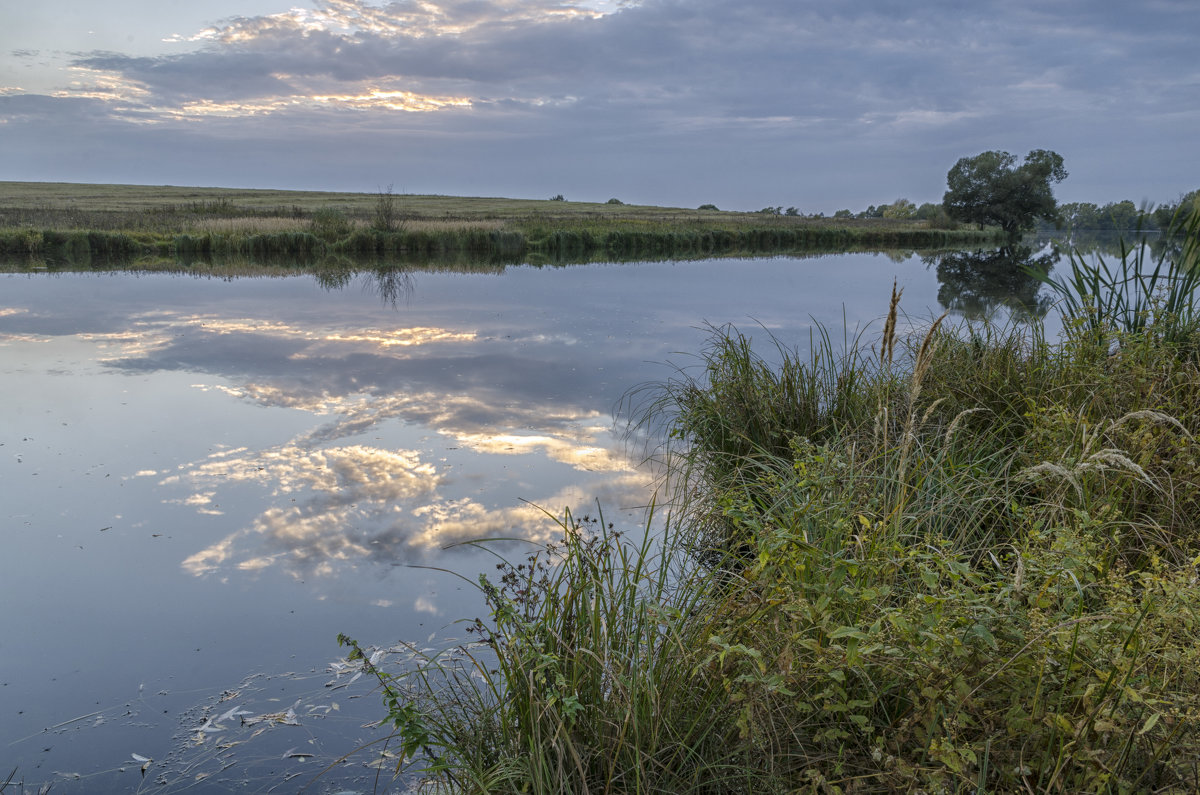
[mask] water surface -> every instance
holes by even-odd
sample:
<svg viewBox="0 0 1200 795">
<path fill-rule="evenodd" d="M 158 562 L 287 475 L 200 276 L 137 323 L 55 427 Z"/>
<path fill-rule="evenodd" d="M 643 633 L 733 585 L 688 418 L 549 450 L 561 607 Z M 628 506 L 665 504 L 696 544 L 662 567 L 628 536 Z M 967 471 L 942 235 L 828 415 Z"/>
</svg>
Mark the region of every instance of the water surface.
<svg viewBox="0 0 1200 795">
<path fill-rule="evenodd" d="M 293 791 L 358 743 L 380 735 L 362 725 L 382 714 L 377 695 L 338 666 L 337 632 L 385 646 L 399 640 L 435 644 L 461 634 L 455 620 L 479 614 L 480 603 L 470 584 L 428 566 L 452 569 L 471 580 L 495 561 L 462 541 L 486 537 L 549 538 L 556 528 L 545 512 L 604 510 L 607 519 L 636 527 L 651 496 L 651 478 L 613 411 L 628 389 L 693 364 L 712 324 L 735 323 L 767 347 L 769 332 L 788 345 L 806 346 L 814 323 L 862 328 L 884 313 L 895 277 L 913 322 L 927 322 L 949 298 L 933 264 L 917 257 L 853 254 L 802 260 L 785 258 L 508 269 L 499 274 L 415 273 L 383 296 L 369 275 L 331 291 L 311 276 L 228 280 L 145 274 L 0 275 L 0 367 L 5 391 L 0 430 L 4 572 L 0 582 L 0 776 L 15 766 L 26 785 L 52 781 L 55 791 Z M 371 791 L 375 773 L 367 752 L 336 766 L 311 791 Z M 994 311 L 995 291 L 975 289 L 970 311 Z"/>
</svg>

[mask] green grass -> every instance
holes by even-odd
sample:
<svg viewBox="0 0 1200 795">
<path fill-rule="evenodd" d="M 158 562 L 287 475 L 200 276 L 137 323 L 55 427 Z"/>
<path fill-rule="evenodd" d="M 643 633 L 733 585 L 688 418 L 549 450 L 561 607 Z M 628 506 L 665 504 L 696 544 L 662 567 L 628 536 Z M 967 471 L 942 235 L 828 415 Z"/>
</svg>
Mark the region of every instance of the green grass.
<svg viewBox="0 0 1200 795">
<path fill-rule="evenodd" d="M 1178 252 L 1164 246 L 1155 255 L 1143 241 L 1129 248 L 1123 239 L 1120 243 L 1120 266 L 1112 267 L 1098 254 L 1095 265 L 1089 265 L 1077 251 L 1071 254 L 1071 275 L 1067 278 L 1052 278 L 1043 272 L 1033 272 L 1034 276 L 1049 285 L 1062 301 L 1066 317 L 1072 322 L 1086 326 L 1091 333 L 1103 335 L 1114 329 L 1127 334 L 1141 333 L 1149 324 L 1157 324 L 1157 333 L 1170 343 L 1184 342 L 1181 338 L 1191 333 L 1199 321 L 1196 295 L 1200 282 L 1197 241 L 1200 237 L 1200 212 L 1193 212 L 1189 218 L 1177 218 L 1165 237 L 1169 240 L 1181 235 L 1184 243 Z"/>
<path fill-rule="evenodd" d="M 466 627 L 476 641 L 436 656 L 420 655 L 422 662 L 397 674 L 378 670 L 354 639 L 339 637 L 379 680 L 401 748 L 397 769 L 414 769 L 443 781 L 455 792 L 750 792 L 754 781 L 725 691 L 717 682 L 697 687 L 693 650 L 706 644 L 711 572 L 689 561 L 668 520 L 666 535 L 644 532 L 627 539 L 600 517 L 575 519 L 568 513 L 562 520 L 563 539 L 512 562 L 501 558 L 494 577 L 481 576 L 478 583 L 491 615 Z"/>
<path fill-rule="evenodd" d="M 118 264 L 154 267 L 170 260 L 187 264 L 242 258 L 308 264 L 328 256 L 374 257 L 409 262 L 470 256 L 490 261 L 575 262 L 584 260 L 776 253 L 894 247 L 930 248 L 991 240 L 992 232 L 935 230 L 923 222 L 902 222 L 879 219 L 807 219 L 705 210 L 567 201 L 404 195 L 383 191 L 370 194 L 0 182 L 0 260 L 92 268 Z M 80 247 L 85 234 L 89 248 Z"/>
<path fill-rule="evenodd" d="M 838 355 L 825 343 L 805 361 L 785 351 L 780 365 L 768 366 L 730 329 L 717 332 L 703 375 L 666 386 L 677 432 L 690 443 L 686 456 L 695 520 L 708 544 L 733 556 L 741 589 L 722 598 L 730 639 L 754 652 L 722 675 L 771 680 L 735 689 L 764 751 L 797 756 L 806 774 L 850 791 L 1194 791 L 1200 784 L 1193 762 L 1200 745 L 1200 656 L 1193 641 L 1200 626 L 1200 443 L 1200 365 L 1196 353 L 1197 318 L 1173 310 L 1187 300 L 1174 285 L 1131 324 L 1123 304 L 1102 295 L 1085 315 L 1067 303 L 1065 337 L 1048 342 L 1037 327 L 943 329 L 899 343 L 897 361 L 853 343 Z M 1132 254 L 1105 275 L 1076 262 L 1077 281 L 1146 284 L 1154 275 Z M 1194 250 L 1197 220 L 1193 216 L 1188 237 Z"/>
<path fill-rule="evenodd" d="M 1200 791 L 1200 580 L 1200 356 L 1192 343 L 1197 323 L 1152 306 L 1146 319 L 1130 327 L 1120 313 L 1076 316 L 1068 302 L 1063 337 L 1049 341 L 1037 325 L 949 327 L 940 318 L 909 338 L 896 334 L 900 295 L 895 295 L 880 337 L 834 340 L 820 331 L 805 355 L 776 343 L 769 364 L 735 328 L 714 329 L 700 369 L 660 384 L 647 410 L 672 430 L 673 514 L 661 538 L 646 528 L 627 539 L 602 522 L 563 520 L 563 543 L 499 565 L 498 581 L 479 581 L 491 614 L 471 627 L 480 642 L 393 676 L 382 672 L 389 712 L 413 768 L 424 768 L 429 788 L 457 792 L 1114 792 Z M 1142 258 L 1126 256 L 1110 281 L 1148 278 Z M 1193 216 L 1184 251 L 1195 251 L 1198 224 Z"/>
</svg>

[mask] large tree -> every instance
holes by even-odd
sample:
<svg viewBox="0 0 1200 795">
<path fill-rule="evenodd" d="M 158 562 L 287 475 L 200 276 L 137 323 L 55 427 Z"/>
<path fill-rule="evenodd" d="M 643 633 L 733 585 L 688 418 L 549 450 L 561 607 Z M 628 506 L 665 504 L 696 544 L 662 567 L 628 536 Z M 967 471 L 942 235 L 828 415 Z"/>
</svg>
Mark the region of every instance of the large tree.
<svg viewBox="0 0 1200 795">
<path fill-rule="evenodd" d="M 1049 150 L 1035 150 L 1028 153 L 1020 166 L 1016 165 L 1016 157 L 1004 151 L 986 151 L 974 157 L 961 158 L 947 174 L 948 189 L 943 198 L 943 207 L 950 217 L 960 221 L 1001 226 L 1011 237 L 1033 227 L 1038 218 L 1055 221 L 1057 206 L 1050 184 L 1060 182 L 1068 176 L 1061 156 Z"/>
</svg>

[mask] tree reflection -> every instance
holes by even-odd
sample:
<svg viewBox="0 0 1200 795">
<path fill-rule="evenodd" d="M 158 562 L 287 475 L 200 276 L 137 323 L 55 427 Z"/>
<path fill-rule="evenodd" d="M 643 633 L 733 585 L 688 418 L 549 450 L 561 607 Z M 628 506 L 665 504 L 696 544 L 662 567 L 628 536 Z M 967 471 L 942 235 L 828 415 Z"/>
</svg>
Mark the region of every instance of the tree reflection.
<svg viewBox="0 0 1200 795">
<path fill-rule="evenodd" d="M 1030 274 L 1027 269 L 1049 273 L 1062 255 L 1056 250 L 1034 256 L 1032 247 L 1014 244 L 994 250 L 958 251 L 941 253 L 922 257 L 928 267 L 935 266 L 939 284 L 938 301 L 946 309 L 969 319 L 992 318 L 1001 307 L 1006 309 L 1015 320 L 1042 319 L 1054 302 L 1050 295 L 1038 295 L 1043 283 Z"/>
<path fill-rule="evenodd" d="M 399 299 L 403 297 L 406 301 L 410 300 L 415 290 L 415 280 L 411 269 L 400 265 L 378 267 L 371 272 L 364 284 L 364 290 L 378 295 L 384 304 L 395 307 Z"/>
<path fill-rule="evenodd" d="M 378 295 L 385 305 L 395 307 L 401 299 L 410 300 L 415 289 L 415 282 L 411 266 L 397 264 L 377 266 L 368 271 L 362 272 L 349 260 L 342 258 L 328 258 L 312 269 L 313 276 L 318 284 L 326 290 L 335 291 L 342 290 L 352 282 L 355 276 L 361 273 L 364 291 Z"/>
<path fill-rule="evenodd" d="M 329 291 L 342 290 L 351 280 L 355 271 L 352 263 L 343 258 L 329 257 L 312 267 L 311 272 L 316 281 L 320 286 Z"/>
</svg>

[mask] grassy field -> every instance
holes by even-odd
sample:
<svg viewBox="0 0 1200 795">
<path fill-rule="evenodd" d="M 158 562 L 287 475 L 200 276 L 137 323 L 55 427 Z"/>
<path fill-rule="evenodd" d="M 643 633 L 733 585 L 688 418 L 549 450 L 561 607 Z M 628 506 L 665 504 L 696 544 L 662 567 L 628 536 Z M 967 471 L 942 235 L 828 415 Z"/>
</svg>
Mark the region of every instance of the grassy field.
<svg viewBox="0 0 1200 795">
<path fill-rule="evenodd" d="M 367 222 L 375 212 L 381 193 L 352 193 L 195 187 L 12 182 L 0 182 L 0 218 L 5 226 L 12 224 L 17 214 L 22 214 L 32 222 L 69 221 L 72 213 L 130 220 L 136 218 L 187 221 L 187 217 L 308 218 L 319 209 L 333 209 Z M 470 222 L 507 221 L 536 217 L 557 221 L 615 219 L 646 221 L 746 223 L 783 225 L 812 224 L 845 228 L 910 227 L 910 223 L 880 219 L 815 219 L 713 210 L 549 200 L 397 194 L 393 194 L 396 210 L 409 220 Z"/>
<path fill-rule="evenodd" d="M 621 533 L 599 517 L 563 518 L 563 541 L 506 563 L 478 581 L 491 613 L 469 625 L 476 640 L 397 673 L 373 670 L 358 643 L 341 637 L 383 685 L 400 768 L 410 763 L 454 792 L 886 793 L 1194 793 L 1200 787 L 1200 374 L 1200 305 L 1196 297 L 1200 216 L 1191 216 L 1177 261 L 1151 261 L 1132 251 L 1115 265 L 1078 262 L 1056 283 L 1065 332 L 1053 342 L 1038 325 L 951 327 L 938 318 L 910 337 L 897 334 L 900 295 L 895 294 L 879 335 L 836 344 L 820 329 L 804 355 L 781 343 L 768 363 L 736 328 L 715 329 L 701 368 L 650 389 L 644 417 L 664 422 L 678 454 L 669 459 L 678 493 L 665 531 Z"/>
<path fill-rule="evenodd" d="M 548 200 L 402 195 L 385 191 L 369 194 L 177 187 L 0 182 L 0 257 L 88 267 L 119 263 L 145 265 L 243 260 L 278 260 L 306 264 L 333 256 L 395 260 L 459 259 L 470 257 L 486 261 L 568 261 L 601 258 L 777 253 L 823 250 L 896 247 L 927 248 L 991 241 L 994 231 L 932 229 L 924 222 L 904 222 L 881 219 L 813 219 L 756 213 Z"/>
</svg>

